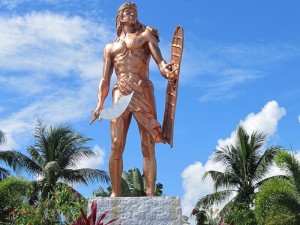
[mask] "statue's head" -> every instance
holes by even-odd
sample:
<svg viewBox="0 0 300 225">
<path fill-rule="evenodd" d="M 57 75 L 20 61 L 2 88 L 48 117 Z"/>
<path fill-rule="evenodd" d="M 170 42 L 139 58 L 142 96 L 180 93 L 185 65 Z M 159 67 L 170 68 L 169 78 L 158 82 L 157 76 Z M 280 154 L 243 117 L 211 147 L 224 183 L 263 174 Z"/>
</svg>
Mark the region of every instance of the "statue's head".
<svg viewBox="0 0 300 225">
<path fill-rule="evenodd" d="M 119 7 L 118 11 L 118 15 L 121 11 L 122 12 L 126 9 L 135 9 L 133 10 L 137 11 L 137 8 L 135 3 L 129 2 L 127 2 L 123 4 Z"/>
<path fill-rule="evenodd" d="M 130 2 L 126 2 L 119 7 L 116 18 L 116 24 L 117 36 L 120 36 L 122 32 L 123 25 L 121 19 L 122 21 L 123 15 L 123 14 L 126 10 L 130 10 L 135 12 L 137 16 L 137 8 L 135 4 L 135 3 Z M 140 28 L 144 26 L 137 20 L 139 19 L 136 19 L 136 23 L 135 25 L 137 30 L 142 29 Z"/>
</svg>

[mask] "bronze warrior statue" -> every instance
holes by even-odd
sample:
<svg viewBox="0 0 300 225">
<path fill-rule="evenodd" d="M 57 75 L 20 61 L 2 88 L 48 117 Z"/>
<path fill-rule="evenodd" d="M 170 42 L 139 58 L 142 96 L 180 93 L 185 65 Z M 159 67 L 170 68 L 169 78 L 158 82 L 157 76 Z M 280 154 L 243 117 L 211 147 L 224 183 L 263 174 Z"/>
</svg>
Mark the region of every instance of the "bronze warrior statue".
<svg viewBox="0 0 300 225">
<path fill-rule="evenodd" d="M 156 170 L 155 143 L 166 142 L 165 138 L 163 137 L 160 124 L 157 120 L 153 85 L 149 78 L 149 63 L 151 55 L 156 63 L 163 77 L 175 81 L 178 74 L 171 70 L 170 65 L 163 59 L 158 45 L 159 39 L 157 30 L 143 25 L 138 21 L 136 4 L 128 2 L 120 6 L 117 13 L 116 22 L 117 37 L 115 41 L 105 46 L 104 53 L 103 75 L 99 85 L 98 94 L 98 104 L 94 112 L 94 118 L 98 118 L 104 102 L 108 94 L 112 74 L 114 69 L 117 77 L 117 81 L 112 90 L 113 102 L 114 104 L 122 97 L 134 92 L 133 96 L 128 106 L 122 115 L 117 118 L 111 120 L 110 128 L 111 136 L 111 150 L 109 162 L 109 169 L 112 185 L 112 197 L 121 196 L 121 177 L 123 169 L 123 161 L 122 156 L 126 141 L 126 135 L 133 115 L 137 122 L 141 140 L 141 146 L 143 157 L 143 171 L 145 176 L 147 188 L 146 192 L 148 196 L 153 196 L 156 178 Z"/>
</svg>

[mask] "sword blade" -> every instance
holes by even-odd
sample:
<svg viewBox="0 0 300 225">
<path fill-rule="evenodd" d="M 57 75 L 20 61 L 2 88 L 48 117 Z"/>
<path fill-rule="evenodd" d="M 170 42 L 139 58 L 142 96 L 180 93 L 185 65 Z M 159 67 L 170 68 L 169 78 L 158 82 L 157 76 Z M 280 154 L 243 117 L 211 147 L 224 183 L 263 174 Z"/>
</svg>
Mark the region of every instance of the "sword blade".
<svg viewBox="0 0 300 225">
<path fill-rule="evenodd" d="M 100 114 L 98 119 L 101 120 L 101 118 L 105 119 L 110 120 L 117 118 L 125 111 L 131 100 L 133 96 L 134 92 L 132 92 L 132 93 L 126 96 L 122 96 L 115 104 L 108 108 L 100 110 Z"/>
</svg>

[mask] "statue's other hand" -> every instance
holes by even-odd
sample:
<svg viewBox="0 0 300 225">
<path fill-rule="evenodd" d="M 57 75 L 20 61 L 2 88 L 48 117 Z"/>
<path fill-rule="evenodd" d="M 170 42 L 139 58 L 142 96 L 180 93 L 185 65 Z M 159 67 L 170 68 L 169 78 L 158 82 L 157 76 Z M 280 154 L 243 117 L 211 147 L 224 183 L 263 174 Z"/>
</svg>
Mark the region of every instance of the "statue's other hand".
<svg viewBox="0 0 300 225">
<path fill-rule="evenodd" d="M 168 63 L 170 64 L 169 71 L 167 76 L 168 80 L 172 80 L 171 81 L 177 80 L 178 76 L 178 70 L 179 66 L 175 63 L 173 62 Z"/>
<path fill-rule="evenodd" d="M 103 108 L 98 106 L 94 111 L 91 111 L 92 116 L 93 114 L 93 119 L 92 117 L 89 124 L 91 125 L 95 120 L 99 118 L 100 114 L 100 110 Z"/>
<path fill-rule="evenodd" d="M 171 81 L 177 80 L 178 74 L 178 68 L 179 68 L 177 64 L 176 64 L 172 61 L 170 62 L 169 63 L 165 65 L 164 69 L 164 73 L 166 78 Z"/>
</svg>

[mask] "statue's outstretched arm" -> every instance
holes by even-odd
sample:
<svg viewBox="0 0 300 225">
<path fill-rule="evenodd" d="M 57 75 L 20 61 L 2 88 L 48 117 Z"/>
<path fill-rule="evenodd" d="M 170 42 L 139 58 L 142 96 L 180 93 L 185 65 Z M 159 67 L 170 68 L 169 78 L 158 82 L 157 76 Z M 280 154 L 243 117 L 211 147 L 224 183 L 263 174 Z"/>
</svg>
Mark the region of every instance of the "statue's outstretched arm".
<svg viewBox="0 0 300 225">
<path fill-rule="evenodd" d="M 110 82 L 113 71 L 113 62 L 111 54 L 111 44 L 110 44 L 106 46 L 104 50 L 103 61 L 103 72 L 102 77 L 99 84 L 98 91 L 98 103 L 96 109 L 92 113 L 94 117 L 94 118 L 91 119 L 90 124 L 92 124 L 99 116 L 100 111 L 103 107 L 104 102 L 108 94 L 109 90 Z"/>
</svg>

